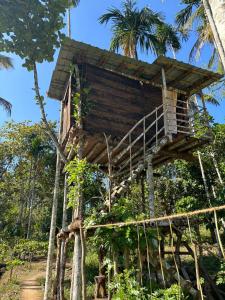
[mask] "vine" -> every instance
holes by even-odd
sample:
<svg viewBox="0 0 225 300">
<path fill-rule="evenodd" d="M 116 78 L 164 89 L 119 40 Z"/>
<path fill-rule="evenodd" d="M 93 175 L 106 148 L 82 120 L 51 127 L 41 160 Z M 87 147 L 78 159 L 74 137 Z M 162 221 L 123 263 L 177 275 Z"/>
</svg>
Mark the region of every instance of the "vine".
<svg viewBox="0 0 225 300">
<path fill-rule="evenodd" d="M 66 167 L 66 170 L 68 174 L 68 182 L 69 188 L 68 199 L 69 199 L 68 203 L 68 207 L 71 207 L 76 208 L 78 205 L 78 201 L 79 195 L 81 192 L 87 194 L 88 192 L 92 187 L 95 181 L 95 174 L 98 170 L 98 166 L 93 164 L 89 164 L 86 159 L 80 159 L 75 156 L 74 159 L 69 162 Z"/>
</svg>

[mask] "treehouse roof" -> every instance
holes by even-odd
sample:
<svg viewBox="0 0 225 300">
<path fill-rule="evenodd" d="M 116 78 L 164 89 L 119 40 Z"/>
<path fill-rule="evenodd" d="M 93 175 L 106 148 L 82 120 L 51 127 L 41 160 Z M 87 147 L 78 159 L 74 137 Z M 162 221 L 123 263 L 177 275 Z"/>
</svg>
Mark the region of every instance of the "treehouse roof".
<svg viewBox="0 0 225 300">
<path fill-rule="evenodd" d="M 155 86 L 162 86 L 162 78 L 161 73 L 162 67 L 164 68 L 166 77 L 167 88 L 179 91 L 185 94 L 190 95 L 195 93 L 217 81 L 222 77 L 222 75 L 185 63 L 164 56 L 160 56 L 151 64 L 107 51 L 90 45 L 67 38 L 66 38 L 61 48 L 55 69 L 53 73 L 48 93 L 48 96 L 55 99 L 62 100 L 64 96 L 68 81 L 72 64 L 87 64 L 119 74 L 126 77 L 140 81 Z"/>
</svg>

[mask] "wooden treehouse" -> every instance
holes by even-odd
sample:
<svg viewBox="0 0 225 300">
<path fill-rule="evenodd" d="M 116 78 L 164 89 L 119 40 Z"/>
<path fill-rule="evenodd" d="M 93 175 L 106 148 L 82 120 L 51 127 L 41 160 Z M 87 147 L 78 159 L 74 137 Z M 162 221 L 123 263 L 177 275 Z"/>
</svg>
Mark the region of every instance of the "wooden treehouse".
<svg viewBox="0 0 225 300">
<path fill-rule="evenodd" d="M 56 67 L 51 80 L 48 96 L 63 102 L 63 117 L 62 140 L 64 146 L 72 145 L 76 146 L 81 136 L 84 138 L 83 155 L 89 163 L 97 163 L 106 173 L 110 169 L 117 186 L 113 188 L 112 197 L 121 192 L 128 183 L 144 170 L 149 163 L 154 167 L 177 158 L 191 159 L 191 154 L 195 149 L 209 140 L 209 136 L 206 135 L 200 138 L 195 137 L 193 114 L 190 109 L 189 102 L 190 97 L 221 78 L 221 75 L 173 59 L 160 56 L 151 64 L 126 57 L 79 42 L 67 39 L 61 48 Z M 82 125 L 76 123 L 75 102 L 76 93 L 80 93 L 81 105 Z M 73 158 L 73 149 L 67 152 L 68 158 Z M 70 72 L 75 65 L 78 72 Z M 72 91 L 68 87 L 71 79 L 72 85 Z M 202 126 L 207 126 L 206 122 L 201 121 Z"/>
</svg>

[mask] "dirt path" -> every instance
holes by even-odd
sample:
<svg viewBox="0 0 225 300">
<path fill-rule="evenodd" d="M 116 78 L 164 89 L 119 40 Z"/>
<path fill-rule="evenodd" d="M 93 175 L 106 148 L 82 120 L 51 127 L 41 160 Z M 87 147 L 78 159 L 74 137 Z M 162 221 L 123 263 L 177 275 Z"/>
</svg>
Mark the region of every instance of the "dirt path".
<svg viewBox="0 0 225 300">
<path fill-rule="evenodd" d="M 21 279 L 21 284 L 20 282 L 21 290 L 21 300 L 42 300 L 43 298 L 43 291 L 38 280 L 39 279 L 45 276 L 44 266 L 43 262 L 41 263 L 36 263 L 34 267 L 33 265 L 32 268 L 31 272 L 22 278 Z"/>
</svg>

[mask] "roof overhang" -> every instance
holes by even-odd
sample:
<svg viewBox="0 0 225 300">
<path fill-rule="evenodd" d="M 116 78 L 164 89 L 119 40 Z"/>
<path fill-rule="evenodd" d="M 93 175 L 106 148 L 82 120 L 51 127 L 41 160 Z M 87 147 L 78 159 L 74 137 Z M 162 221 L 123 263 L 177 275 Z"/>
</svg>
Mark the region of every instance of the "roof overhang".
<svg viewBox="0 0 225 300">
<path fill-rule="evenodd" d="M 191 95 L 205 88 L 222 78 L 222 75 L 185 63 L 169 58 L 160 55 L 152 64 L 137 60 L 94 47 L 87 44 L 66 38 L 61 48 L 55 69 L 53 73 L 48 93 L 48 96 L 55 99 L 62 100 L 66 90 L 72 63 L 80 64 L 85 63 L 114 72 L 133 79 L 157 86 L 162 86 L 162 78 L 161 73 L 163 67 L 165 72 L 166 78 L 167 88 L 176 90 L 188 95 Z"/>
</svg>

